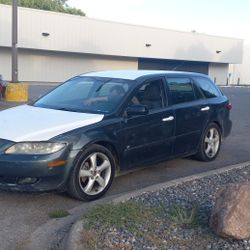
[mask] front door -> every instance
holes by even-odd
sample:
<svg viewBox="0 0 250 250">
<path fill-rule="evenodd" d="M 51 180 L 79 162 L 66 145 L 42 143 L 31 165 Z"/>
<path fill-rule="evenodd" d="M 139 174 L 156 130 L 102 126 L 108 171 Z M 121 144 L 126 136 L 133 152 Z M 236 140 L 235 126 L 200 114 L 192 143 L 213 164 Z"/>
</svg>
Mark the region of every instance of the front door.
<svg viewBox="0 0 250 250">
<path fill-rule="evenodd" d="M 146 115 L 135 116 L 126 118 L 122 121 L 120 135 L 124 145 L 122 145 L 126 168 L 129 168 L 136 165 L 153 162 L 159 159 L 166 158 L 172 154 L 175 117 L 175 115 L 171 108 L 166 107 L 166 98 L 164 88 L 163 79 L 158 78 L 147 82 L 138 88 L 132 96 L 128 105 L 141 104 L 147 106 L 149 113 Z"/>
</svg>

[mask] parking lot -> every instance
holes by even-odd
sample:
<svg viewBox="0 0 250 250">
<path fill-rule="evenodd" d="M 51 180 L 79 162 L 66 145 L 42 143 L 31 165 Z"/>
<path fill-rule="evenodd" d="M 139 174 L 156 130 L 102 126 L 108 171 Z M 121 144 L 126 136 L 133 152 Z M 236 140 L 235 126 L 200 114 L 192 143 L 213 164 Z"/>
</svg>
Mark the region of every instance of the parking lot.
<svg viewBox="0 0 250 250">
<path fill-rule="evenodd" d="M 231 135 L 223 143 L 220 154 L 216 161 L 207 163 L 199 162 L 189 158 L 185 159 L 179 159 L 165 162 L 151 167 L 138 170 L 132 173 L 116 178 L 113 185 L 107 195 L 119 194 L 169 180 L 202 172 L 250 160 L 249 148 L 250 144 L 250 136 L 249 132 L 250 122 L 250 114 L 249 110 L 250 104 L 250 88 L 247 87 L 237 88 L 226 87 L 221 89 L 230 99 L 233 105 L 231 116 L 233 123 L 233 129 Z M 16 243 L 25 240 L 35 228 L 44 223 L 49 219 L 48 215 L 49 211 L 53 211 L 59 209 L 69 209 L 83 203 L 72 199 L 65 194 L 46 193 L 38 194 L 33 194 L 9 192 L 0 192 L 0 221 L 1 225 L 0 238 L 0 249 L 10 249 L 14 247 Z M 52 87 L 43 88 L 42 86 L 30 89 L 32 98 L 36 97 Z"/>
</svg>

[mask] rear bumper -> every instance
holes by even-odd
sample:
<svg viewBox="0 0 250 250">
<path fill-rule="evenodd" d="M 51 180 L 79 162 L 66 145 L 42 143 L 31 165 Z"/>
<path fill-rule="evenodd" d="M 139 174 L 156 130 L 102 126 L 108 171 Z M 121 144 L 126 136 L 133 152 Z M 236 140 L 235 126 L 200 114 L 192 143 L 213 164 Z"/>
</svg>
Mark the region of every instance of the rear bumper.
<svg viewBox="0 0 250 250">
<path fill-rule="evenodd" d="M 63 190 L 65 187 L 73 165 L 74 164 L 74 160 L 78 152 L 79 151 L 70 151 L 66 149 L 61 152 L 44 156 L 36 156 L 28 155 L 30 156 L 7 155 L 4 154 L 0 155 L 0 189 L 5 190 L 36 192 L 45 191 L 59 190 Z M 64 161 L 65 163 L 61 165 L 52 167 L 48 166 L 48 164 L 57 161 Z"/>
<path fill-rule="evenodd" d="M 228 121 L 224 122 L 223 131 L 223 136 L 224 138 L 228 136 L 229 136 L 230 132 L 231 134 L 232 126 L 232 121 L 230 120 L 226 120 Z"/>
</svg>

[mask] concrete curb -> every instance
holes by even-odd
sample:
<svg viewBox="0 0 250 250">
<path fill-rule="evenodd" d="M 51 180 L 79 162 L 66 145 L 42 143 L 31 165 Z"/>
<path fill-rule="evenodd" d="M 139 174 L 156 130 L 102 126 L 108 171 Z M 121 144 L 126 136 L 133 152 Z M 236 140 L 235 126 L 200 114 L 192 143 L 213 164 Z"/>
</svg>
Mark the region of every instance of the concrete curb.
<svg viewBox="0 0 250 250">
<path fill-rule="evenodd" d="M 28 85 L 25 83 L 10 83 L 6 86 L 5 95 L 5 100 L 8 102 L 27 102 L 29 98 L 27 97 L 29 96 Z"/>
<path fill-rule="evenodd" d="M 158 184 L 152 185 L 148 187 L 135 191 L 129 193 L 113 199 L 113 202 L 116 203 L 129 200 L 131 198 L 136 197 L 144 193 L 148 192 L 152 192 L 160 190 L 166 188 L 179 185 L 183 183 L 200 179 L 214 175 L 219 175 L 219 174 L 227 172 L 234 169 L 240 169 L 250 165 L 250 161 L 249 161 L 238 164 L 236 164 L 217 169 L 212 170 L 201 173 L 188 176 L 165 182 Z"/>
<path fill-rule="evenodd" d="M 65 239 L 67 240 L 63 248 L 63 249 L 68 250 L 78 250 L 80 241 L 83 230 L 84 230 L 83 226 L 83 222 L 84 221 L 80 220 L 76 222 L 72 227 L 67 238 Z"/>
<path fill-rule="evenodd" d="M 227 172 L 233 169 L 238 169 L 243 168 L 250 165 L 250 161 L 242 163 L 221 168 L 181 178 L 175 180 L 169 181 L 154 185 L 138 190 L 123 194 L 106 197 L 102 199 L 92 202 L 85 202 L 81 205 L 70 210 L 69 211 L 70 215 L 64 218 L 58 219 L 53 219 L 49 221 L 40 227 L 30 236 L 29 243 L 27 248 L 31 250 L 52 249 L 61 240 L 63 235 L 64 240 L 63 243 L 63 249 L 72 250 L 77 250 L 77 245 L 76 243 L 80 241 L 77 237 L 82 227 L 82 222 L 79 223 L 75 221 L 79 220 L 89 209 L 101 204 L 105 204 L 110 202 L 117 203 L 129 200 L 131 198 L 136 197 L 144 193 L 157 191 L 166 188 L 179 185 L 183 183 L 200 179 L 213 175 L 218 175 L 222 173 Z M 67 236 L 67 234 L 70 229 L 70 232 Z"/>
<path fill-rule="evenodd" d="M 29 237 L 26 249 L 31 250 L 51 249 L 55 249 L 55 246 L 61 242 L 63 238 L 64 240 L 63 245 L 66 245 L 67 239 L 67 235 L 69 231 L 76 221 L 81 219 L 82 216 L 92 208 L 98 205 L 105 204 L 112 201 L 113 199 L 118 198 L 119 195 L 115 195 L 91 202 L 83 202 L 83 204 L 68 211 L 70 215 L 66 217 L 58 219 L 51 219 L 46 223 L 36 229 Z"/>
</svg>

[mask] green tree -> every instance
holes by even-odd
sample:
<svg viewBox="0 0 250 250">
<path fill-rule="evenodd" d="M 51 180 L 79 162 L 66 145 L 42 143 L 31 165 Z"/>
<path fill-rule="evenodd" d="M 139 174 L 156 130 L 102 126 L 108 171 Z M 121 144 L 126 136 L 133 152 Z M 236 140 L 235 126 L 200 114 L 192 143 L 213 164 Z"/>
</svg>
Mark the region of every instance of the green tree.
<svg viewBox="0 0 250 250">
<path fill-rule="evenodd" d="M 76 15 L 85 16 L 85 14 L 82 10 L 75 8 L 70 7 L 67 3 L 69 1 L 67 0 L 18 0 L 18 5 L 22 7 L 32 8 L 37 9 L 52 11 L 66 13 Z M 10 5 L 12 4 L 12 0 L 0 0 L 0 4 L 6 4 Z"/>
</svg>

